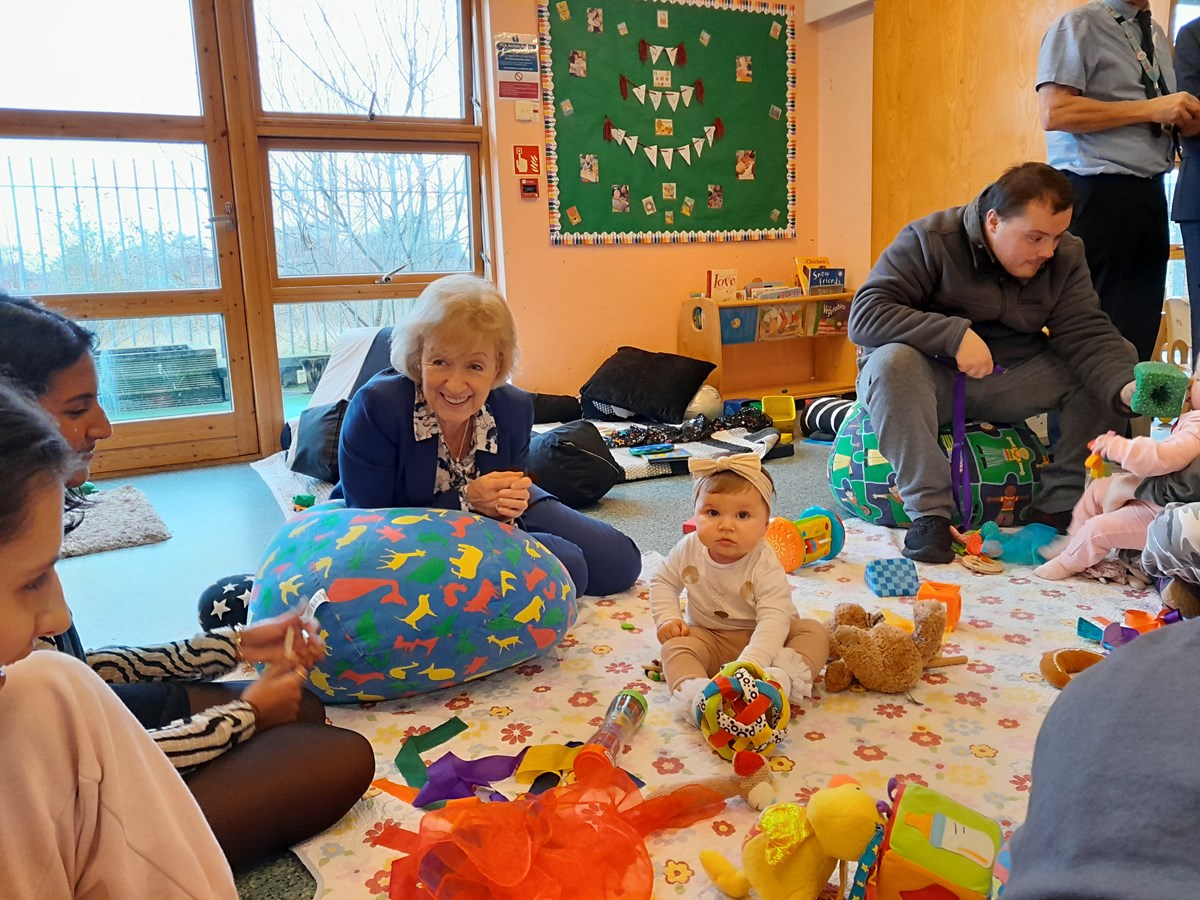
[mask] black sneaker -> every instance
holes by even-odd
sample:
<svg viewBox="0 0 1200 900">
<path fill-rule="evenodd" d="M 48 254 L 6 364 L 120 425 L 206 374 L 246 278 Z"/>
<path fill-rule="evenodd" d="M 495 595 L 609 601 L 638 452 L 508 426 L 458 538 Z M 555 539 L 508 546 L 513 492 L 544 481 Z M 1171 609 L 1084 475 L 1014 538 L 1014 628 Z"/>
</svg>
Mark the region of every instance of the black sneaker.
<svg viewBox="0 0 1200 900">
<path fill-rule="evenodd" d="M 949 518 L 933 515 L 919 517 L 909 528 L 906 534 L 902 551 L 903 556 L 916 561 L 928 563 L 941 564 L 953 562 L 955 557 L 952 547 L 950 531 L 951 524 Z"/>
<path fill-rule="evenodd" d="M 1066 534 L 1072 519 L 1073 511 L 1069 510 L 1052 513 L 1033 508 L 1027 511 L 1024 518 L 1024 524 L 1038 523 L 1047 525 L 1053 528 L 1060 534 Z"/>
</svg>

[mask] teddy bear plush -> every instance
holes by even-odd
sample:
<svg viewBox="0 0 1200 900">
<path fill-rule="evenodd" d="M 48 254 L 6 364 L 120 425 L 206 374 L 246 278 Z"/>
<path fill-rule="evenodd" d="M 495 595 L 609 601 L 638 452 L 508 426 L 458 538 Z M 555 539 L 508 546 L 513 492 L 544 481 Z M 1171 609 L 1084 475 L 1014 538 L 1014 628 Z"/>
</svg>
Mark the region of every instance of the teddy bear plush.
<svg viewBox="0 0 1200 900">
<path fill-rule="evenodd" d="M 855 680 L 867 690 L 888 693 L 904 693 L 918 682 L 926 665 L 938 656 L 946 624 L 946 607 L 937 600 L 917 601 L 913 607 L 914 629 L 912 635 L 896 626 L 884 622 L 880 614 L 870 615 L 859 604 L 839 603 L 829 625 L 831 636 L 831 660 L 826 667 L 824 681 L 826 692 L 847 690 Z"/>
</svg>

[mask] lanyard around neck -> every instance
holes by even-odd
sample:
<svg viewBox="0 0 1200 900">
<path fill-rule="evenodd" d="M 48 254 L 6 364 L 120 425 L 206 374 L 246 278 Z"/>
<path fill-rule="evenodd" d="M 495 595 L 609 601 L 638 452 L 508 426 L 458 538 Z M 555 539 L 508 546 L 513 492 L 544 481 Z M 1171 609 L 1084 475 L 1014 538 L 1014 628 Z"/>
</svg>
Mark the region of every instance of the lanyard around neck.
<svg viewBox="0 0 1200 900">
<path fill-rule="evenodd" d="M 1158 96 L 1165 94 L 1165 86 L 1161 81 L 1161 72 L 1157 57 L 1152 64 L 1148 55 L 1142 45 L 1141 36 L 1135 32 L 1131 22 L 1102 0 L 1096 0 L 1097 4 L 1104 8 L 1114 20 L 1122 29 L 1142 69 Z M 1152 27 L 1150 33 L 1151 46 L 1153 46 L 1154 36 Z"/>
</svg>

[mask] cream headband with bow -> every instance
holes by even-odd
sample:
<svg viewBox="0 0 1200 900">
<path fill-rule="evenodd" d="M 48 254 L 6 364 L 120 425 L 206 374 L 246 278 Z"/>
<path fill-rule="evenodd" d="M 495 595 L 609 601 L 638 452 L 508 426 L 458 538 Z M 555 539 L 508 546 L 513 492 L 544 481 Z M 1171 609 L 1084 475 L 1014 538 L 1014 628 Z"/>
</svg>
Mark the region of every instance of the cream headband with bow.
<svg viewBox="0 0 1200 900">
<path fill-rule="evenodd" d="M 693 504 L 697 500 L 704 479 L 719 472 L 728 471 L 739 475 L 751 484 L 762 496 L 770 513 L 774 493 L 771 481 L 762 468 L 760 458 L 755 453 L 742 453 L 715 458 L 690 458 L 688 462 L 689 471 L 695 478 Z"/>
</svg>

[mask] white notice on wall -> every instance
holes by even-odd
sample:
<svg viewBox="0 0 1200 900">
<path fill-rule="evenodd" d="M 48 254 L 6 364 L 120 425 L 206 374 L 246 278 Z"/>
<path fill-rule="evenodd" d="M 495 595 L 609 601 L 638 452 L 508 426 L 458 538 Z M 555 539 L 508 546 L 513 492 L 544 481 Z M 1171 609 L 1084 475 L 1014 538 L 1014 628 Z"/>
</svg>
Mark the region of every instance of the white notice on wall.
<svg viewBox="0 0 1200 900">
<path fill-rule="evenodd" d="M 497 33 L 495 40 L 498 81 L 498 95 L 500 99 L 536 99 L 539 95 L 538 61 L 536 36 L 532 34 L 508 33 Z"/>
</svg>

